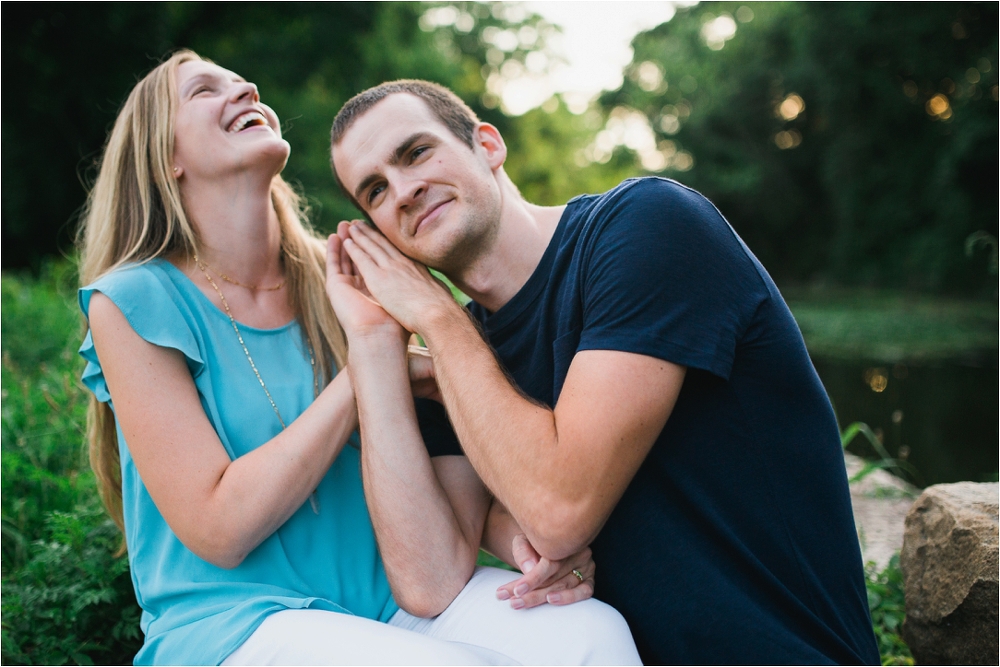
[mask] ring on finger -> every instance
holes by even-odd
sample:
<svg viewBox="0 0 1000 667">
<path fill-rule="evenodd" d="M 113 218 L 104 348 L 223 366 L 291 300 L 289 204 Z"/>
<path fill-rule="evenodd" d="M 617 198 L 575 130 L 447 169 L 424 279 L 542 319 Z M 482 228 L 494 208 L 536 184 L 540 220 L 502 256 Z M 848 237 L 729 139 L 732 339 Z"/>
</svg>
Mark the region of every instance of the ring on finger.
<svg viewBox="0 0 1000 667">
<path fill-rule="evenodd" d="M 583 583 L 585 579 L 583 574 L 577 569 L 573 569 L 572 574 L 576 576 L 579 580 L 579 582 Z"/>
</svg>

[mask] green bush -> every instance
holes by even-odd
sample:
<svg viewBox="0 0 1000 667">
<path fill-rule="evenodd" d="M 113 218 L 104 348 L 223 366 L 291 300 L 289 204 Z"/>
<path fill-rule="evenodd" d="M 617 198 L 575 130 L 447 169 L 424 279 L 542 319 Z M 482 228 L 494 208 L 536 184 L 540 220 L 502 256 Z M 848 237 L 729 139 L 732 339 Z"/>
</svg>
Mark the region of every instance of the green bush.
<svg viewBox="0 0 1000 667">
<path fill-rule="evenodd" d="M 126 558 L 115 556 L 121 535 L 102 510 L 85 456 L 85 417 L 87 393 L 78 380 L 83 365 L 76 353 L 81 329 L 74 298 L 75 275 L 71 264 L 48 264 L 38 280 L 2 276 L 2 448 L 2 663 L 7 664 L 128 664 L 140 645 L 139 612 L 134 596 Z"/>
<path fill-rule="evenodd" d="M 893 556 L 885 569 L 879 572 L 874 563 L 868 563 L 866 570 L 866 582 L 868 601 L 875 633 L 883 665 L 914 665 L 914 660 L 910 651 L 900 634 L 905 615 L 903 576 L 899 564 L 898 554 Z"/>
</svg>

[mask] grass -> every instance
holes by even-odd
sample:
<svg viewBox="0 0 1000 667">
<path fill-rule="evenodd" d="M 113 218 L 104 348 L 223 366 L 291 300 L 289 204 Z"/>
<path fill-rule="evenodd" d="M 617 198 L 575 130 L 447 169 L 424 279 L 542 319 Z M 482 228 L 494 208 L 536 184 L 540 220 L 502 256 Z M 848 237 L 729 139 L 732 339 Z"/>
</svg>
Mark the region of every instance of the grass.
<svg viewBox="0 0 1000 667">
<path fill-rule="evenodd" d="M 118 664 L 129 662 L 141 643 L 136 606 L 126 559 L 113 556 L 120 537 L 99 506 L 94 481 L 84 456 L 85 391 L 78 380 L 83 365 L 76 352 L 82 332 L 75 302 L 75 275 L 69 263 L 51 263 L 35 278 L 2 275 L 2 488 L 2 664 Z M 887 349 L 930 355 L 976 350 L 988 343 L 996 350 L 996 305 L 864 294 L 859 297 L 843 295 L 789 299 L 813 352 L 818 349 L 844 355 Z M 909 652 L 898 633 L 904 615 L 901 576 L 896 559 L 881 573 L 870 566 L 866 575 L 869 603 L 884 664 L 913 664 Z M 926 322 L 913 331 L 895 321 L 904 315 Z M 957 322 L 968 323 L 959 335 L 946 332 Z M 493 559 L 481 553 L 480 564 L 498 565 Z"/>
<path fill-rule="evenodd" d="M 811 354 L 816 357 L 845 360 L 869 359 L 891 363 L 903 360 L 921 362 L 961 358 L 997 358 L 998 340 L 998 303 L 994 300 L 962 300 L 887 291 L 785 289 L 784 296 L 798 323 Z"/>
</svg>

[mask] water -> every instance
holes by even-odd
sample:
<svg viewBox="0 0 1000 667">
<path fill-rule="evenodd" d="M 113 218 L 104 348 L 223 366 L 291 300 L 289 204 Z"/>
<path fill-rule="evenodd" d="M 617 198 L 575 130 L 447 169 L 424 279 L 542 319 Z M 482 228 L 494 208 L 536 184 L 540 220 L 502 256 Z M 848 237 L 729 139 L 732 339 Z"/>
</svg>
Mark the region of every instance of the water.
<svg viewBox="0 0 1000 667">
<path fill-rule="evenodd" d="M 996 481 L 998 468 L 998 442 L 1000 438 L 1000 410 L 998 406 L 998 368 L 995 361 L 980 367 L 949 363 L 930 365 L 848 362 L 818 359 L 814 363 L 832 401 L 842 428 L 855 421 L 864 421 L 879 435 L 891 456 L 906 460 L 916 470 L 914 475 L 901 474 L 919 486 L 960 481 Z M 867 458 L 879 458 L 863 436 L 858 436 L 848 450 Z"/>
</svg>

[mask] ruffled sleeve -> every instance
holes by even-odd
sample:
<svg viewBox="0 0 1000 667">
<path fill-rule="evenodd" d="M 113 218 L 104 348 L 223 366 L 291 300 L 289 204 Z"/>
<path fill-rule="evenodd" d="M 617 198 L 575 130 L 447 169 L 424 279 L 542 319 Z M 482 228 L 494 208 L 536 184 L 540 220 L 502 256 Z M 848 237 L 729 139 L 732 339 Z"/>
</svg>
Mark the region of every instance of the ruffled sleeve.
<svg viewBox="0 0 1000 667">
<path fill-rule="evenodd" d="M 192 313 L 161 267 L 149 263 L 117 270 L 78 290 L 78 302 L 84 316 L 89 318 L 90 301 L 94 292 L 100 292 L 110 298 L 123 314 L 134 331 L 146 341 L 161 347 L 176 349 L 183 354 L 193 377 L 197 377 L 204 369 L 203 354 Z M 87 361 L 82 377 L 83 382 L 101 402 L 110 402 L 111 398 L 89 329 L 78 353 Z"/>
</svg>

